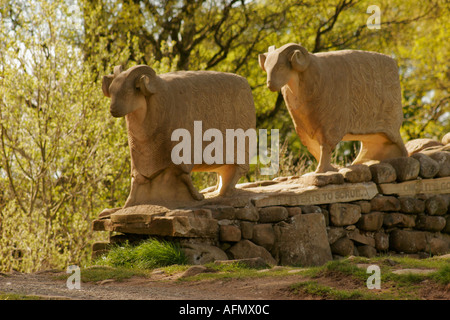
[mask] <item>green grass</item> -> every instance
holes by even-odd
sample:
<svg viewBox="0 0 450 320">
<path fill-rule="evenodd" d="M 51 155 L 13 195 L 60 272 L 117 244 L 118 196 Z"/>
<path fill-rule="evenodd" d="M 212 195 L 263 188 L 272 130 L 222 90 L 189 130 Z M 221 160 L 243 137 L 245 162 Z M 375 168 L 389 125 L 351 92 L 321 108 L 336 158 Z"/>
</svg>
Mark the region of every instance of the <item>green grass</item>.
<svg viewBox="0 0 450 320">
<path fill-rule="evenodd" d="M 316 281 L 307 281 L 303 282 L 297 283 L 291 286 L 291 290 L 295 293 L 303 292 L 312 295 L 324 298 L 324 299 L 343 300 L 368 300 L 393 299 L 393 296 L 389 294 L 376 294 L 369 292 L 365 292 L 362 290 L 346 290 L 338 289 L 321 284 Z"/>
<path fill-rule="evenodd" d="M 0 300 L 42 300 L 42 298 L 37 296 L 30 295 L 14 294 L 9 294 L 0 292 Z"/>
<path fill-rule="evenodd" d="M 127 243 L 115 246 L 106 254 L 97 259 L 94 263 L 98 265 L 107 265 L 105 266 L 139 269 L 152 269 L 176 264 L 181 265 L 186 264 L 187 259 L 183 252 L 177 244 L 170 242 L 153 239 L 149 239 L 144 241 L 137 245 L 131 245 Z"/>
</svg>

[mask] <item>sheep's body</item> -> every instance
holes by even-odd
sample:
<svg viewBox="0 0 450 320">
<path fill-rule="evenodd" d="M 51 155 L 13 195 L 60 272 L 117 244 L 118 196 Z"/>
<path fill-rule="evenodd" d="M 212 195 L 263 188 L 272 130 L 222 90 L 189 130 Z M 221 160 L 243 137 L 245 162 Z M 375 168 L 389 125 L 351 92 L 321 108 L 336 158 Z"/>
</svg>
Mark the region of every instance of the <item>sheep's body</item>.
<svg viewBox="0 0 450 320">
<path fill-rule="evenodd" d="M 210 171 L 218 173 L 218 190 L 220 195 L 232 194 L 238 179 L 249 170 L 249 162 L 242 164 L 215 164 L 195 163 L 195 144 L 194 139 L 202 141 L 203 133 L 209 129 L 217 129 L 223 134 L 225 147 L 225 129 L 255 129 L 256 121 L 253 99 L 250 87 L 245 79 L 234 74 L 204 71 L 181 71 L 150 77 L 155 93 L 145 96 L 145 106 L 137 109 L 125 115 L 128 132 L 128 138 L 131 156 L 132 182 L 132 190 L 125 206 L 147 203 L 177 203 L 204 198 L 194 187 L 189 175 L 191 171 Z M 178 129 L 186 129 L 191 135 L 191 158 L 189 163 L 174 164 L 171 154 L 173 149 L 181 141 L 172 141 L 172 133 Z M 133 67 L 121 74 L 130 79 L 125 81 L 137 81 L 132 77 Z M 194 132 L 194 121 L 201 121 L 202 132 Z M 207 145 L 211 142 L 202 142 L 201 153 Z M 246 144 L 245 152 L 247 160 L 249 151 Z M 224 150 L 223 157 L 225 163 L 226 152 Z"/>
<path fill-rule="evenodd" d="M 394 59 L 379 53 L 351 50 L 312 54 L 307 53 L 308 64 L 305 70 L 301 72 L 293 72 L 288 81 L 281 89 L 282 93 L 298 134 L 302 142 L 319 162 L 317 173 L 335 169 L 330 164 L 332 151 L 341 140 L 358 140 L 362 142 L 361 151 L 353 163 L 362 163 L 372 160 L 382 160 L 406 155 L 406 151 L 399 132 L 403 119 L 401 100 L 401 90 L 398 75 L 398 69 Z M 295 47 L 299 45 L 286 45 L 277 50 L 278 56 L 272 59 L 282 60 L 282 56 L 292 54 L 290 47 Z M 267 71 L 268 77 L 276 81 L 277 75 L 269 74 L 274 68 Z M 268 60 L 272 53 L 268 52 Z M 272 61 L 273 66 L 277 64 Z"/>
</svg>

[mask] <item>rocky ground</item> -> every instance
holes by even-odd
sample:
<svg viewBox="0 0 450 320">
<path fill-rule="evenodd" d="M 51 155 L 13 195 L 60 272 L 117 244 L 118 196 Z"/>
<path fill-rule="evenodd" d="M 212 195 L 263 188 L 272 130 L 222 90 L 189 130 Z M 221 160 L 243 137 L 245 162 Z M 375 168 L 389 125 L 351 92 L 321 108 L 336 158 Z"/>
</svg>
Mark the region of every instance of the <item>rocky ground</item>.
<svg viewBox="0 0 450 320">
<path fill-rule="evenodd" d="M 191 270 L 167 275 L 163 270 L 153 272 L 149 277 L 134 277 L 120 281 L 109 279 L 93 282 L 81 282 L 81 289 L 69 289 L 63 276 L 68 274 L 58 271 L 50 271 L 28 274 L 15 272 L 6 274 L 0 274 L 0 298 L 9 299 L 18 299 L 13 294 L 24 296 L 32 296 L 47 300 L 61 299 L 66 300 L 301 300 L 334 299 L 330 296 L 314 294 L 300 290 L 292 290 L 292 285 L 307 281 L 311 279 L 300 272 L 301 268 L 289 270 L 286 274 L 260 277 L 239 277 L 197 280 L 191 281 L 179 281 Z M 403 296 L 401 292 L 402 288 L 394 283 L 383 283 L 380 290 L 368 290 L 365 283 L 349 275 L 331 272 L 313 279 L 317 284 L 338 290 L 358 290 L 378 294 L 389 293 L 401 299 L 415 299 L 450 300 L 450 284 L 443 285 L 427 279 L 414 286 L 413 296 Z M 431 269 L 408 269 L 399 267 L 394 272 L 418 274 L 436 271 Z M 271 270 L 260 270 L 254 272 L 271 272 Z"/>
</svg>

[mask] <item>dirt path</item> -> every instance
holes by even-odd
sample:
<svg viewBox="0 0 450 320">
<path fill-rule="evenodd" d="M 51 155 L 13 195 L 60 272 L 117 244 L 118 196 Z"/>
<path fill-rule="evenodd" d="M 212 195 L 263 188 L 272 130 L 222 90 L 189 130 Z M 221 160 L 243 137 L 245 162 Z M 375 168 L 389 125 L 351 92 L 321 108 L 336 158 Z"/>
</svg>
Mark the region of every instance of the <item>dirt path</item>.
<svg viewBox="0 0 450 320">
<path fill-rule="evenodd" d="M 140 277 L 134 277 L 122 281 L 106 280 L 96 282 L 82 283 L 80 289 L 67 289 L 66 280 L 55 279 L 59 276 L 68 274 L 60 272 L 44 272 L 28 274 L 14 272 L 10 274 L 0 274 L 0 293 L 37 296 L 49 300 L 53 299 L 76 300 L 309 300 L 326 299 L 318 295 L 313 295 L 302 292 L 294 292 L 290 289 L 291 285 L 304 281 L 312 280 L 296 272 L 290 275 L 240 278 L 224 278 L 211 280 L 177 281 L 181 274 L 169 275 L 155 273 L 150 278 Z M 365 283 L 350 276 L 330 273 L 325 276 L 313 279 L 323 285 L 342 290 L 368 290 Z M 416 287 L 415 298 L 424 299 L 450 300 L 450 284 L 446 286 L 437 284 L 426 279 Z M 399 288 L 392 284 L 386 283 L 378 293 L 387 292 L 395 293 Z"/>
<path fill-rule="evenodd" d="M 290 284 L 302 281 L 302 277 L 298 275 L 283 277 L 273 277 L 238 279 L 214 280 L 192 281 L 158 280 L 135 277 L 122 281 L 105 280 L 95 283 L 82 283 L 80 289 L 68 289 L 65 280 L 55 280 L 55 273 L 46 273 L 30 274 L 14 273 L 0 276 L 0 292 L 8 294 L 17 294 L 38 296 L 47 299 L 103 300 L 224 300 L 234 299 L 239 300 L 276 300 L 297 299 L 301 298 L 291 294 L 287 289 Z"/>
</svg>

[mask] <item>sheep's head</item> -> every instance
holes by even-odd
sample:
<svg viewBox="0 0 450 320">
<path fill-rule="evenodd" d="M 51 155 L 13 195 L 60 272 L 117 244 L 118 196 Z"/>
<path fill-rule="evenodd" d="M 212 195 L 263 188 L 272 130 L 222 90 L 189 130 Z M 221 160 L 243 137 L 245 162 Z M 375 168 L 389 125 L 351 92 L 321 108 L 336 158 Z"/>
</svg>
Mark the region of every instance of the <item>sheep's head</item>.
<svg viewBox="0 0 450 320">
<path fill-rule="evenodd" d="M 131 68 L 124 72 L 121 65 L 114 68 L 114 74 L 104 76 L 103 79 L 102 88 L 104 95 L 111 98 L 110 111 L 114 117 L 122 117 L 140 108 L 146 108 L 146 97 L 151 95 L 157 92 L 157 84 L 158 77 L 153 69 L 145 65 L 139 65 Z"/>
<path fill-rule="evenodd" d="M 310 60 L 310 55 L 306 49 L 299 44 L 289 43 L 277 49 L 273 46 L 269 47 L 268 53 L 259 54 L 259 65 L 267 74 L 267 86 L 272 91 L 279 91 L 290 80 L 294 73 L 305 71 L 309 64 Z"/>
</svg>

